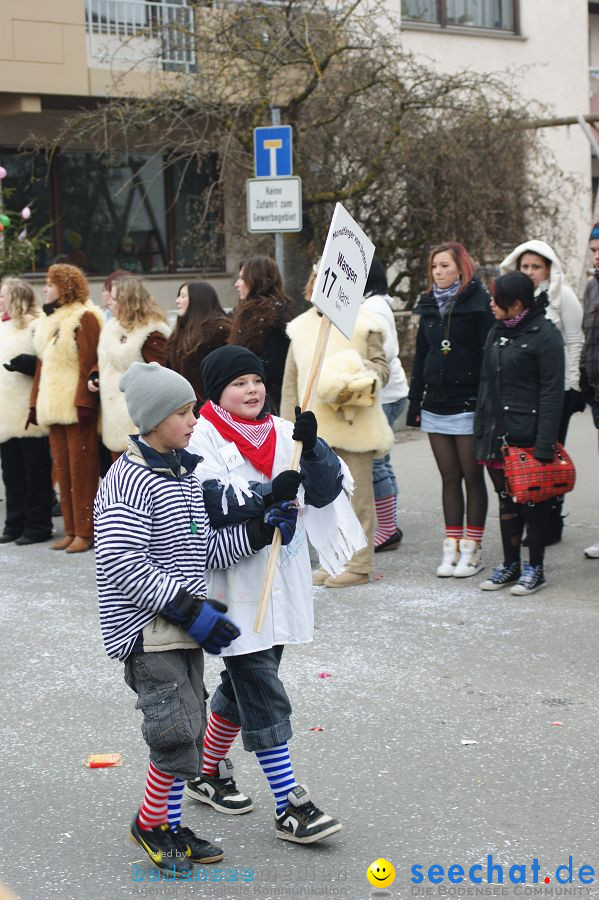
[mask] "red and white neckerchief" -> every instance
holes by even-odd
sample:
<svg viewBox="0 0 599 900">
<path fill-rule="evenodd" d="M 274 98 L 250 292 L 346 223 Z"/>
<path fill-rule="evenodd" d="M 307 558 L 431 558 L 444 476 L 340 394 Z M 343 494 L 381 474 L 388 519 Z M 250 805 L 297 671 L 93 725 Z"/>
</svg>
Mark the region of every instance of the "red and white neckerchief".
<svg viewBox="0 0 599 900">
<path fill-rule="evenodd" d="M 276 445 L 276 434 L 273 417 L 269 413 L 265 418 L 258 420 L 250 420 L 241 418 L 230 413 L 211 401 L 207 401 L 200 410 L 199 414 L 208 420 L 216 429 L 222 437 L 235 443 L 242 456 L 248 459 L 254 467 L 270 478 L 272 474 Z"/>
</svg>

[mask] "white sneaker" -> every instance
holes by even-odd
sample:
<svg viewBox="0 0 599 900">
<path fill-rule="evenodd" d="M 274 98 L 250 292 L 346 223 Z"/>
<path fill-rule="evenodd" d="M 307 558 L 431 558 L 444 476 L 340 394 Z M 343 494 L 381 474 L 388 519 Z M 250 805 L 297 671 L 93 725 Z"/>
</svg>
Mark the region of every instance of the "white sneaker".
<svg viewBox="0 0 599 900">
<path fill-rule="evenodd" d="M 462 539 L 459 544 L 460 556 L 453 572 L 454 577 L 459 577 L 463 578 L 472 576 L 481 571 L 484 567 L 481 556 L 481 546 L 475 541 L 467 539 Z"/>
<path fill-rule="evenodd" d="M 590 558 L 599 558 L 599 543 L 591 546 L 585 549 L 584 552 L 585 557 Z"/>
<path fill-rule="evenodd" d="M 455 569 L 458 560 L 458 541 L 451 538 L 446 538 L 443 543 L 443 557 L 441 562 L 436 571 L 437 577 L 453 577 Z"/>
</svg>

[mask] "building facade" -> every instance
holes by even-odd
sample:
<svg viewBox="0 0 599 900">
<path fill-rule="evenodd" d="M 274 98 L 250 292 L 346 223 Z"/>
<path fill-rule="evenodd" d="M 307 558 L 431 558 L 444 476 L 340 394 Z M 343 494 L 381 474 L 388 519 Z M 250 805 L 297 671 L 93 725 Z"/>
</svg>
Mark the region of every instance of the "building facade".
<svg viewBox="0 0 599 900">
<path fill-rule="evenodd" d="M 172 304 L 177 282 L 198 271 L 214 283 L 227 306 L 235 300 L 231 287 L 236 265 L 235 247 L 226 238 L 218 208 L 205 223 L 200 256 L 193 219 L 205 191 L 218 174 L 216 158 L 199 170 L 191 165 L 184 173 L 160 159 L 119 148 L 106 155 L 87 145 L 63 147 L 51 157 L 21 150 L 31 133 L 53 137 L 74 109 L 92 108 L 108 95 L 150 93 L 159 80 L 180 72 L 194 72 L 198 61 L 193 36 L 195 10 L 184 0 L 51 0 L 0 0 L 0 162 L 9 172 L 2 185 L 13 190 L 12 207 L 31 206 L 33 222 L 50 222 L 49 245 L 31 265 L 41 272 L 58 254 L 83 268 L 98 281 L 115 268 L 127 268 L 153 278 L 160 301 Z M 590 85 L 599 86 L 589 75 L 599 74 L 599 4 L 580 0 L 391 0 L 404 46 L 448 72 L 466 67 L 478 72 L 515 73 L 519 92 L 548 116 L 579 116 L 599 107 L 599 99 L 591 97 Z M 580 125 L 540 130 L 562 169 L 577 187 L 564 206 L 564 221 L 569 223 L 558 249 L 571 282 L 580 286 L 591 210 L 591 146 Z"/>
</svg>

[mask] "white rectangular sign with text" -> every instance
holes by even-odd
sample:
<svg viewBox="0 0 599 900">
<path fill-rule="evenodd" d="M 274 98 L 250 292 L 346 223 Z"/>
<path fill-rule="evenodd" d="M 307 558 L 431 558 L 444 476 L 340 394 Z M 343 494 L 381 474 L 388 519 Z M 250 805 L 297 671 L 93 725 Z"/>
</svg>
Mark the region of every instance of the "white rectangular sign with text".
<svg viewBox="0 0 599 900">
<path fill-rule="evenodd" d="M 351 339 L 375 249 L 373 244 L 341 204 L 337 202 L 327 237 L 312 296 L 312 301 L 348 339 Z"/>
</svg>

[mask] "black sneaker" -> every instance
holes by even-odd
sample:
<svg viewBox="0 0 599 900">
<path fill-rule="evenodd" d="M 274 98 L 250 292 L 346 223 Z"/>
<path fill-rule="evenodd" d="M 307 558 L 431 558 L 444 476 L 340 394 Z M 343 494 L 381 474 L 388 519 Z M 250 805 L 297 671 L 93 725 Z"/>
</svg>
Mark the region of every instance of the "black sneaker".
<svg viewBox="0 0 599 900">
<path fill-rule="evenodd" d="M 515 562 L 508 565 L 504 564 L 494 568 L 489 579 L 481 583 L 480 589 L 486 591 L 494 591 L 518 582 L 521 575 L 521 566 L 520 562 Z"/>
<path fill-rule="evenodd" d="M 524 596 L 533 594 L 545 587 L 546 583 L 544 575 L 543 566 L 533 566 L 529 563 L 524 563 L 523 572 L 517 584 L 512 587 L 510 593 L 516 596 Z"/>
<path fill-rule="evenodd" d="M 221 813 L 236 815 L 250 812 L 253 808 L 253 801 L 237 789 L 233 776 L 234 772 L 234 767 L 230 759 L 226 758 L 218 762 L 218 778 L 202 774 L 196 779 L 187 782 L 184 791 L 186 795 L 200 802 L 208 804 Z"/>
<path fill-rule="evenodd" d="M 159 869 L 173 872 L 175 877 L 192 871 L 193 866 L 185 851 L 181 850 L 176 843 L 174 834 L 168 824 L 163 824 L 150 830 L 143 830 L 139 827 L 137 814 L 130 828 L 130 839 L 145 851 L 150 859 Z"/>
<path fill-rule="evenodd" d="M 298 784 L 288 795 L 289 804 L 283 812 L 275 815 L 276 837 L 294 842 L 305 844 L 313 843 L 341 830 L 342 826 L 337 820 L 323 813 L 311 802 L 309 790 Z"/>
<path fill-rule="evenodd" d="M 191 829 L 181 826 L 173 833 L 174 839 L 180 851 L 184 853 L 191 862 L 204 865 L 221 861 L 224 857 L 224 853 L 221 848 L 209 842 L 197 837 Z"/>
<path fill-rule="evenodd" d="M 392 535 L 383 542 L 374 546 L 374 552 L 377 553 L 390 551 L 396 549 L 400 544 L 403 537 L 403 533 L 401 529 L 397 528 L 393 535 Z"/>
</svg>

